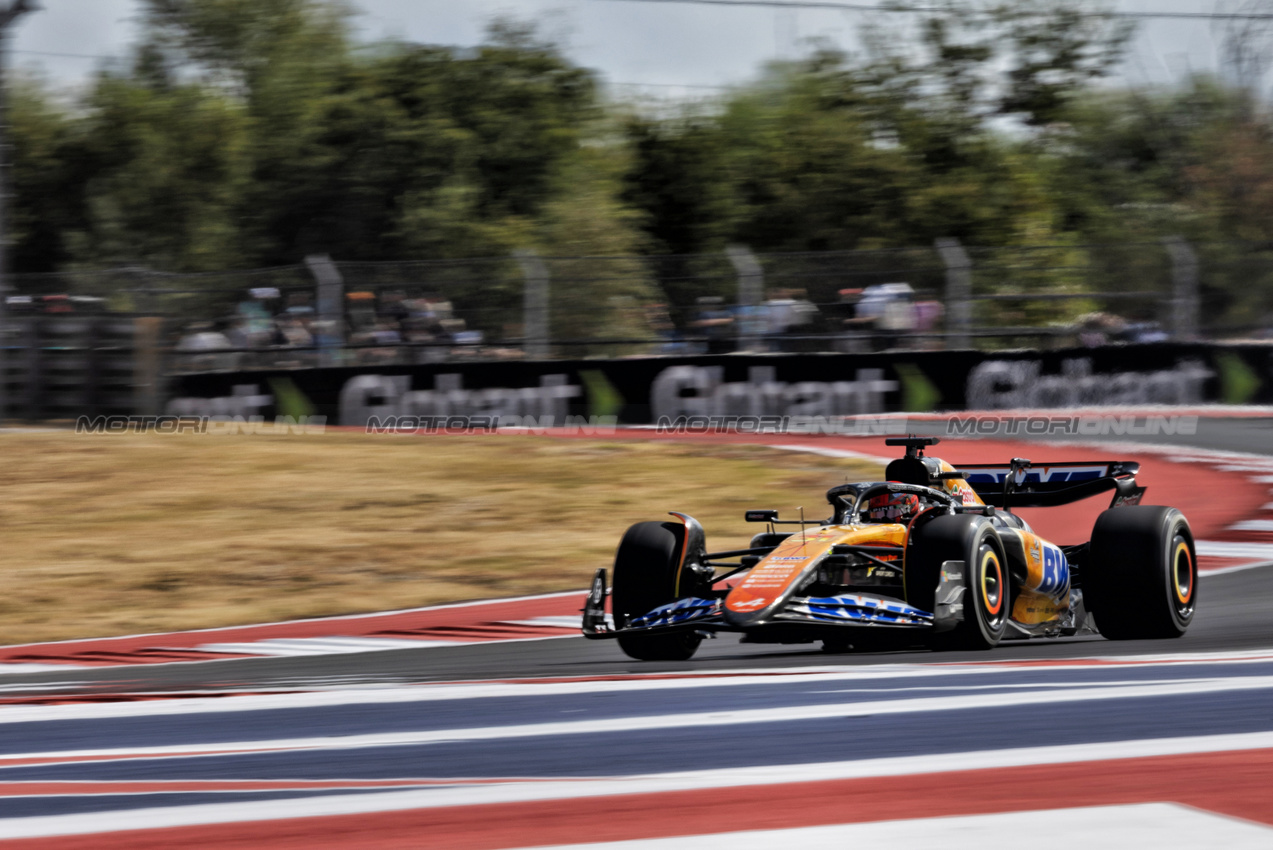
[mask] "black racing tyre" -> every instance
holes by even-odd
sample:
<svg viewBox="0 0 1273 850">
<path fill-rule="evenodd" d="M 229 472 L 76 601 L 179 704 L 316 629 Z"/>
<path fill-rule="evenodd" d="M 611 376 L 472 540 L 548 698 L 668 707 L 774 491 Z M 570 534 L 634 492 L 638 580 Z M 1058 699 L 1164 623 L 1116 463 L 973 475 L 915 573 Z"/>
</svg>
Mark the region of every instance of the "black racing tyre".
<svg viewBox="0 0 1273 850">
<path fill-rule="evenodd" d="M 676 583 L 685 531 L 683 524 L 668 522 L 643 522 L 630 527 L 619 544 L 614 565 L 611 601 L 616 628 L 625 629 L 632 618 L 642 615 L 657 607 L 674 601 L 678 598 Z M 703 637 L 697 633 L 687 631 L 659 635 L 619 634 L 616 641 L 628 656 L 640 660 L 686 660 L 693 656 Z"/>
<path fill-rule="evenodd" d="M 942 562 L 949 561 L 964 561 L 963 620 L 950 631 L 931 634 L 930 646 L 937 650 L 983 650 L 995 647 L 1004 636 L 1012 608 L 1011 582 L 1002 545 L 995 530 L 983 516 L 966 515 L 940 515 L 913 527 L 905 554 L 904 575 L 908 603 L 931 613 L 935 608 L 935 591 L 940 578 Z"/>
<path fill-rule="evenodd" d="M 1197 558 L 1192 532 L 1183 514 L 1175 508 L 1159 506 L 1128 506 L 1105 510 L 1095 523 L 1089 548 L 1090 564 L 1082 575 L 1085 605 L 1094 617 L 1099 633 L 1112 640 L 1161 639 L 1182 637 L 1194 617 L 1198 594 Z"/>
</svg>

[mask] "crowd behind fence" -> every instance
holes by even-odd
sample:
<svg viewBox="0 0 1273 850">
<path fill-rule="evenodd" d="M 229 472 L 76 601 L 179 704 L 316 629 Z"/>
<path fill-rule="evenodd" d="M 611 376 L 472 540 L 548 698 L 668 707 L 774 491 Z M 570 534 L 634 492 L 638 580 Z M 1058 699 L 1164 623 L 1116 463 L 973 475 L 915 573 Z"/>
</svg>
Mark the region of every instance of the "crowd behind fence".
<svg viewBox="0 0 1273 850">
<path fill-rule="evenodd" d="M 1039 348 L 1172 339 L 1264 339 L 1273 337 L 1273 246 L 1249 243 L 1189 243 L 1179 239 L 1115 245 L 1040 245 L 1005 248 L 965 247 L 951 238 L 926 248 L 755 254 L 740 245 L 712 254 L 641 257 L 540 257 L 527 252 L 505 257 L 437 261 L 342 262 L 314 256 L 295 266 L 236 272 L 173 274 L 138 268 L 10 276 L 7 314 L 108 312 L 163 317 L 170 371 L 210 371 L 343 365 L 428 363 L 449 360 L 627 356 L 668 354 L 1032 347 Z"/>
</svg>

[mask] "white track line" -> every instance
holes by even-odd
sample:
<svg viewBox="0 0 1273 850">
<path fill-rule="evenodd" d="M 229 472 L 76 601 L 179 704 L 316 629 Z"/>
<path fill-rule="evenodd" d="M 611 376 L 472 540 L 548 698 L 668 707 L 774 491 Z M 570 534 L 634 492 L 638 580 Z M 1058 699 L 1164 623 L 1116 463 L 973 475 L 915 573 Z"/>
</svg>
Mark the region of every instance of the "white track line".
<svg viewBox="0 0 1273 850">
<path fill-rule="evenodd" d="M 464 645 L 465 642 L 436 640 L 410 640 L 379 638 L 332 637 L 328 638 L 281 638 L 239 643 L 203 644 L 194 649 L 200 652 L 285 657 L 319 656 L 400 649 Z"/>
<path fill-rule="evenodd" d="M 1245 520 L 1232 524 L 1229 528 L 1235 531 L 1273 532 L 1273 520 L 1266 520 L 1259 519 L 1255 520 Z"/>
<path fill-rule="evenodd" d="M 1264 561 L 1236 565 L 1225 567 L 1220 567 L 1204 569 L 1199 570 L 1199 577 L 1213 576 L 1273 566 L 1273 561 Z"/>
</svg>

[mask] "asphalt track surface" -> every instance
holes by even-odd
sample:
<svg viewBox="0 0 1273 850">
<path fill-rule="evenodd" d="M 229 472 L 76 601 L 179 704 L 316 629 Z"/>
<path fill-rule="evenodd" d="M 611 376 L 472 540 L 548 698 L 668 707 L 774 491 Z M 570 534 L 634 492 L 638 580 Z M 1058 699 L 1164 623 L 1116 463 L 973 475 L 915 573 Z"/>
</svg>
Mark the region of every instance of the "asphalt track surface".
<svg viewBox="0 0 1273 850">
<path fill-rule="evenodd" d="M 49 850 L 167 847 L 406 847 L 505 848 L 607 842 L 615 850 L 717 846 L 712 837 L 731 832 L 731 846 L 839 847 L 880 840 L 957 848 L 994 845 L 1010 834 L 1060 835 L 1084 847 L 1273 846 L 1273 565 L 1203 576 L 1196 620 L 1179 640 L 1112 642 L 1098 636 L 1004 643 L 992 652 L 936 654 L 922 650 L 827 655 L 815 645 L 750 645 L 728 635 L 706 642 L 691 662 L 634 662 L 611 642 L 566 638 L 307 657 L 243 659 L 9 674 L 0 679 L 0 782 L 0 845 Z M 1196 446 L 1272 455 L 1267 419 L 1200 423 Z"/>
</svg>

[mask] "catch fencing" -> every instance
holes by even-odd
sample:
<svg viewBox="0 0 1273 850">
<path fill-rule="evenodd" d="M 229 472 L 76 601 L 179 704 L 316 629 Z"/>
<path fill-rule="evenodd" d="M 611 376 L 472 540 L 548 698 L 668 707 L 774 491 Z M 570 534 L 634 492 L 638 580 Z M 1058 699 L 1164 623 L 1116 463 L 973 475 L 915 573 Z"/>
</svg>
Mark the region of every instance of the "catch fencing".
<svg viewBox="0 0 1273 850">
<path fill-rule="evenodd" d="M 296 265 L 245 271 L 177 275 L 138 267 L 8 277 L 0 386 L 14 414 L 43 419 L 65 409 L 74 392 L 104 409 L 123 399 L 123 389 L 109 388 L 130 356 L 136 376 L 121 380 L 160 393 L 158 374 L 424 365 L 462 361 L 578 360 L 640 356 L 679 357 L 733 353 L 877 353 L 881 351 L 1055 349 L 1119 343 L 1261 340 L 1273 336 L 1273 245 L 1236 242 L 1189 243 L 1180 238 L 1136 243 L 977 247 L 944 238 L 929 246 L 881 250 L 755 253 L 740 245 L 716 253 L 656 256 L 537 256 L 527 251 L 504 257 L 392 262 L 350 262 L 314 256 Z M 58 321 L 108 326 L 97 314 L 117 322 L 149 319 L 135 355 L 137 325 L 127 345 L 118 341 L 128 334 L 75 333 L 73 345 L 61 339 Z M 890 325 L 875 296 L 892 284 L 905 308 L 903 320 Z M 59 362 L 82 364 L 94 390 L 67 390 L 78 378 L 56 378 Z"/>
<path fill-rule="evenodd" d="M 111 310 L 166 317 L 177 336 L 200 324 L 222 333 L 254 304 L 275 320 L 300 316 L 329 323 L 289 339 L 280 332 L 238 347 L 239 358 L 178 357 L 200 369 L 211 363 L 272 366 L 292 358 L 300 365 L 376 362 L 430 362 L 439 358 L 572 357 L 760 351 L 853 351 L 897 348 L 1045 348 L 1094 341 L 1225 339 L 1263 336 L 1273 324 L 1273 247 L 1251 243 L 1188 243 L 1180 239 L 1127 244 L 966 247 L 949 238 L 931 246 L 869 251 L 754 253 L 739 245 L 711 254 L 609 257 L 540 257 L 524 252 L 509 257 L 397 262 L 346 262 L 317 258 L 289 267 L 178 276 L 139 268 L 12 277 L 17 294 L 96 296 Z M 930 314 L 888 328 L 861 314 L 863 293 L 883 284 L 906 284 Z M 324 268 L 337 294 L 322 316 L 318 277 Z M 797 302 L 801 321 L 781 323 L 784 302 Z"/>
</svg>

